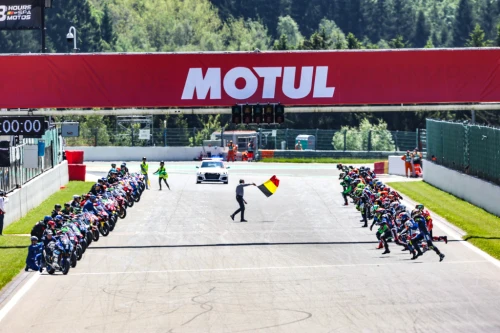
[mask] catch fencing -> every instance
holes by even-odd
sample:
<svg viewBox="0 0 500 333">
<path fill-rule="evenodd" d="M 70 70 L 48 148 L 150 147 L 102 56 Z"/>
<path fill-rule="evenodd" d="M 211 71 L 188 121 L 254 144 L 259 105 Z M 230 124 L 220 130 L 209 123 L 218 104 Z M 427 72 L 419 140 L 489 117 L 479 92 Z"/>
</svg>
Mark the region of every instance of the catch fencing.
<svg viewBox="0 0 500 333">
<path fill-rule="evenodd" d="M 52 128 L 54 129 L 47 130 L 41 139 L 23 139 L 11 152 L 14 156 L 14 161 L 12 162 L 10 167 L 0 167 L 0 189 L 6 192 L 10 192 L 20 187 L 29 181 L 46 171 L 52 168 L 62 161 L 62 156 L 60 152 L 60 141 L 57 128 Z M 26 145 L 38 145 L 39 141 L 44 142 L 45 144 L 43 157 L 39 157 L 39 168 L 26 168 L 23 166 L 24 160 L 24 149 Z"/>
<path fill-rule="evenodd" d="M 307 150 L 342 151 L 404 151 L 418 148 L 425 151 L 425 141 L 423 145 L 422 136 L 425 130 L 413 132 L 397 131 L 367 131 L 349 130 L 345 131 L 337 130 L 303 129 L 257 129 L 259 130 L 225 131 L 223 136 L 227 138 L 229 133 L 234 136 L 234 140 L 242 136 L 258 136 L 258 148 L 276 150 L 294 150 L 298 135 L 305 135 L 314 137 L 314 147 L 308 147 Z M 220 130 L 209 131 L 197 128 L 177 128 L 155 129 L 151 133 L 149 139 L 140 139 L 140 129 L 134 129 L 117 131 L 101 128 L 82 131 L 79 138 L 67 138 L 65 142 L 67 146 L 164 146 L 178 147 L 183 146 L 203 146 L 203 140 L 220 140 Z"/>
<path fill-rule="evenodd" d="M 427 158 L 432 159 L 436 163 L 455 170 L 493 182 L 500 185 L 500 129 L 485 126 L 473 125 L 465 123 L 455 123 L 428 119 L 426 124 L 427 128 L 427 137 L 428 143 Z"/>
</svg>

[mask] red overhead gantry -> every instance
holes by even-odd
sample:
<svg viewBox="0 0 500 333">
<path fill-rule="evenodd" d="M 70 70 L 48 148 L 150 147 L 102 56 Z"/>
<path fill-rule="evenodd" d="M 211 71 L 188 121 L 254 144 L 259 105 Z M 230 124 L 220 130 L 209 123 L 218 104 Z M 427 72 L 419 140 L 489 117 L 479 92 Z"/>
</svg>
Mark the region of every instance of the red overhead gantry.
<svg viewBox="0 0 500 333">
<path fill-rule="evenodd" d="M 427 50 L 380 50 L 358 51 L 210 53 L 106 54 L 52 54 L 0 55 L 0 108 L 80 108 L 103 107 L 123 108 L 144 107 L 225 107 L 240 103 L 281 103 L 287 106 L 312 106 L 461 103 L 500 102 L 500 49 L 433 49 Z"/>
</svg>

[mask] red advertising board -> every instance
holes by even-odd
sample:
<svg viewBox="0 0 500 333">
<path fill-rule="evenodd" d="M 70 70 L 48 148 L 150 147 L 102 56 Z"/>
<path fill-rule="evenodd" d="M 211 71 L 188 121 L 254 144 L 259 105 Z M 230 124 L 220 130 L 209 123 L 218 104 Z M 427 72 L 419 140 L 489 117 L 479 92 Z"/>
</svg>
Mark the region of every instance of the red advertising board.
<svg viewBox="0 0 500 333">
<path fill-rule="evenodd" d="M 216 53 L 164 54 L 123 54 L 9 55 L 0 56 L 0 108 L 17 108 L 158 107 L 188 107 L 229 106 L 238 103 L 258 103 L 279 102 L 287 106 L 324 105 L 459 103 L 476 102 L 500 102 L 500 49 L 456 50 L 352 51 L 308 52 Z"/>
</svg>

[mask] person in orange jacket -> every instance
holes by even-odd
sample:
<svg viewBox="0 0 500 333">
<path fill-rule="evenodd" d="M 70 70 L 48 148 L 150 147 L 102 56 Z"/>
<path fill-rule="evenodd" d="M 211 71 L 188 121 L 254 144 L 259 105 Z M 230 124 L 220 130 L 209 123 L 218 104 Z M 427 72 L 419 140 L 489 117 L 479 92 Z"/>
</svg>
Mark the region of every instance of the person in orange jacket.
<svg viewBox="0 0 500 333">
<path fill-rule="evenodd" d="M 227 162 L 229 162 L 229 160 L 235 161 L 236 146 L 234 145 L 232 140 L 231 139 L 228 145 L 228 149 Z"/>
<path fill-rule="evenodd" d="M 401 160 L 405 161 L 405 173 L 407 178 L 409 177 L 408 173 L 409 171 L 411 176 L 413 174 L 411 160 L 412 162 L 412 157 L 409 150 L 407 150 L 406 154 L 401 157 Z"/>
</svg>

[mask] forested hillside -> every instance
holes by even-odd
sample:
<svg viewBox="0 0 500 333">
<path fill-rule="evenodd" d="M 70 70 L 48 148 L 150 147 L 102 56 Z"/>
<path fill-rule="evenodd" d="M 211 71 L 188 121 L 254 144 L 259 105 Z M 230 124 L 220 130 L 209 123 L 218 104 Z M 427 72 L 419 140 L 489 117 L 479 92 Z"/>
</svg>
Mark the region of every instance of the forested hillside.
<svg viewBox="0 0 500 333">
<path fill-rule="evenodd" d="M 65 36 L 71 24 L 77 28 L 79 52 L 142 52 L 235 50 L 341 49 L 378 48 L 492 46 L 499 46 L 500 0 L 251 0 L 54 0 L 52 9 L 46 10 L 47 38 L 47 52 L 71 52 L 72 46 L 67 43 Z M 7 32 L 1 31 L 0 36 L 0 53 L 40 52 L 40 31 Z M 304 115 L 300 122 L 295 122 L 299 116 L 292 117 L 289 125 L 320 128 L 338 128 L 342 125 L 356 125 L 360 118 L 377 116 L 363 114 L 316 117 Z M 413 114 L 384 114 L 390 129 L 411 129 L 424 126 L 425 113 Z M 491 124 L 500 124 L 497 114 L 480 112 L 477 120 Z M 468 114 L 447 112 L 433 115 L 453 119 L 466 118 Z"/>
</svg>

